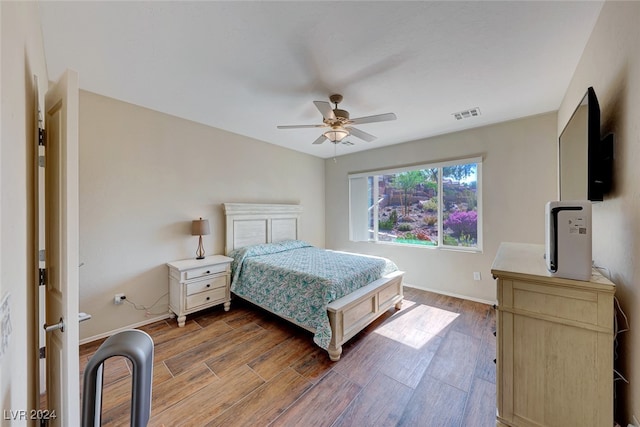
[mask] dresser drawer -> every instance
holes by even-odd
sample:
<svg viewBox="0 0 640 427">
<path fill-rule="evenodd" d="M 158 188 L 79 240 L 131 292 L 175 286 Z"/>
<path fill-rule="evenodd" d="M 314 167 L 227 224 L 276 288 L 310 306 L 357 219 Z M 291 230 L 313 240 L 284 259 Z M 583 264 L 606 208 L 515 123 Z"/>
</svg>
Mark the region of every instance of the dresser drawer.
<svg viewBox="0 0 640 427">
<path fill-rule="evenodd" d="M 218 288 L 209 291 L 203 292 L 198 293 L 193 295 L 187 296 L 186 301 L 186 305 L 185 309 L 188 310 L 201 306 L 223 302 L 226 300 L 226 287 Z"/>
<path fill-rule="evenodd" d="M 227 263 L 223 264 L 212 265 L 204 267 L 191 269 L 184 272 L 187 280 L 208 275 L 225 272 L 227 271 L 228 265 Z"/>
<path fill-rule="evenodd" d="M 558 286 L 518 281 L 513 281 L 512 293 L 513 297 L 513 309 L 522 310 L 532 313 L 549 316 L 553 318 L 578 322 L 593 325 L 598 325 L 598 293 L 585 290 L 565 288 Z"/>
<path fill-rule="evenodd" d="M 186 284 L 186 295 L 189 296 L 202 292 L 214 289 L 226 287 L 227 277 L 226 275 L 222 276 L 219 276 L 207 278 L 199 280 Z"/>
</svg>

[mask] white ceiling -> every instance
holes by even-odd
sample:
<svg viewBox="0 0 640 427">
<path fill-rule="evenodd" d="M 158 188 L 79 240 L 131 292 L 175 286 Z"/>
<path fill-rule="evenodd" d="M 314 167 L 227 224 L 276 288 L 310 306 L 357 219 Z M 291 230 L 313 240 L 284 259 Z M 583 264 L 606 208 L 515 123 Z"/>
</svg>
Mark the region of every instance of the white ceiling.
<svg viewBox="0 0 640 427">
<path fill-rule="evenodd" d="M 329 94 L 340 93 L 345 97 L 340 107 L 350 111 L 352 118 L 390 112 L 397 113 L 397 121 L 358 125 L 360 129 L 379 137 L 371 144 L 350 136 L 354 146 L 337 145 L 337 155 L 394 144 L 527 116 L 557 110 L 600 11 L 601 1 L 416 1 L 180 2 L 44 2 L 40 3 L 46 59 L 50 78 L 54 80 L 67 68 L 78 70 L 82 89 L 324 158 L 334 156 L 334 147 L 329 141 L 320 146 L 311 144 L 321 133 L 320 129 L 277 130 L 276 125 L 321 123 L 322 117 L 311 101 L 328 101 Z M 482 116 L 456 121 L 451 113 L 479 106 Z"/>
</svg>

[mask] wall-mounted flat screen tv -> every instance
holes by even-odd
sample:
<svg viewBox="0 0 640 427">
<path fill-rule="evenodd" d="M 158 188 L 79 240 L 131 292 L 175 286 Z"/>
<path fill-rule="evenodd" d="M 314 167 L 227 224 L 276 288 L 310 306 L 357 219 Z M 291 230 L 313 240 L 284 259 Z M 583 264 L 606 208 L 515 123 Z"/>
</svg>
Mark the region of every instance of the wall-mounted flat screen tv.
<svg viewBox="0 0 640 427">
<path fill-rule="evenodd" d="M 575 200 L 602 201 L 609 188 L 610 182 L 613 138 L 611 134 L 601 141 L 600 134 L 600 107 L 594 89 L 590 86 L 561 133 L 559 140 L 559 177 L 560 201 Z"/>
</svg>

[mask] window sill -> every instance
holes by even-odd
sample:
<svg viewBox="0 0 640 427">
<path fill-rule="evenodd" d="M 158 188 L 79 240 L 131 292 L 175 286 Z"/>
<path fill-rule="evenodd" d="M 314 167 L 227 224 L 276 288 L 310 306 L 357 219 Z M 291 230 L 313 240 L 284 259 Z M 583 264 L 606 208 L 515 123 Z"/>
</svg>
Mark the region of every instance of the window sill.
<svg viewBox="0 0 640 427">
<path fill-rule="evenodd" d="M 439 250 L 450 251 L 468 253 L 476 253 L 480 254 L 483 253 L 482 248 L 461 247 L 447 246 L 426 245 L 403 243 L 397 243 L 385 241 L 373 241 L 361 241 L 355 243 L 366 243 L 370 244 L 391 246 L 398 247 L 405 247 L 441 251 Z"/>
</svg>

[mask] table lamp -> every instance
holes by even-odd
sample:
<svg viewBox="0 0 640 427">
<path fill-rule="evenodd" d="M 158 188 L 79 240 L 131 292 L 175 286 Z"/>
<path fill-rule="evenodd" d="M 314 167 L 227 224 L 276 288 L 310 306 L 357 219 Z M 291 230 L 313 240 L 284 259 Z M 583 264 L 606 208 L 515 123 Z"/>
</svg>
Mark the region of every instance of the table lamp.
<svg viewBox="0 0 640 427">
<path fill-rule="evenodd" d="M 195 236 L 199 236 L 199 245 L 196 254 L 197 255 L 196 259 L 204 259 L 205 252 L 203 244 L 202 236 L 210 234 L 210 230 L 209 223 L 207 219 L 202 219 L 200 216 L 200 220 L 192 220 L 192 232 L 191 234 Z"/>
</svg>

